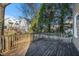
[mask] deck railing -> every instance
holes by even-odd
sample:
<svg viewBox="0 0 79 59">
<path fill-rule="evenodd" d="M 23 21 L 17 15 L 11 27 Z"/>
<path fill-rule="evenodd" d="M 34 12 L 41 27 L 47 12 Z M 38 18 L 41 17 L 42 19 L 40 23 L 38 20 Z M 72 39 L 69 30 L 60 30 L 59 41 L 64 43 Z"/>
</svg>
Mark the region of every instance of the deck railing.
<svg viewBox="0 0 79 59">
<path fill-rule="evenodd" d="M 53 33 L 26 33 L 28 34 L 15 35 L 17 34 L 11 35 L 0 36 L 0 54 L 4 54 L 3 53 L 11 51 L 12 49 L 16 49 L 18 46 L 22 47 L 20 46 L 21 44 L 19 46 L 18 42 L 22 40 L 27 40 L 28 37 L 25 36 L 27 36 L 31 37 L 31 39 L 30 37 L 31 41 L 35 41 L 41 39 L 39 38 L 43 38 L 47 40 L 63 40 L 65 42 L 72 42 L 73 37 L 71 35 L 70 38 L 67 34 L 63 34 Z M 23 39 L 24 35 L 26 38 L 27 39 Z"/>
<path fill-rule="evenodd" d="M 56 33 L 35 33 L 31 34 L 33 35 L 33 40 L 32 41 L 38 40 L 39 38 L 43 38 L 49 40 L 62 40 L 66 42 L 72 42 L 73 36 L 71 35 L 72 36 L 68 36 L 68 34 L 64 34 Z"/>
<path fill-rule="evenodd" d="M 9 51 L 13 49 L 16 49 L 18 46 L 18 42 L 22 40 L 27 40 L 25 39 L 21 39 L 26 35 L 24 34 L 19 35 L 13 34 L 15 35 L 10 35 L 0 36 L 0 54 L 2 54 Z"/>
</svg>

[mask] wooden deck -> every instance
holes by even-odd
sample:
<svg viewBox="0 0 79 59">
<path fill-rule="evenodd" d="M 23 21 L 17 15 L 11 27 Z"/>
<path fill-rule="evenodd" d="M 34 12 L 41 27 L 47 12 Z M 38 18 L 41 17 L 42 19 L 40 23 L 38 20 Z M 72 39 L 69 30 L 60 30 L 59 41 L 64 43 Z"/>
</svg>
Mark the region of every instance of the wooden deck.
<svg viewBox="0 0 79 59">
<path fill-rule="evenodd" d="M 79 56 L 79 53 L 73 43 L 67 43 L 60 40 L 45 40 L 44 38 L 40 38 L 40 39 L 33 42 L 31 44 L 28 50 L 27 51 L 26 56 Z"/>
<path fill-rule="evenodd" d="M 13 49 L 7 52 L 2 53 L 2 55 L 7 56 L 79 56 L 79 53 L 76 48 L 72 42 L 66 42 L 62 40 L 58 39 L 57 40 L 53 39 L 47 39 L 49 38 L 45 39 L 47 38 L 40 38 L 33 41 L 32 38 L 32 36 L 31 35 L 27 36 L 26 35 L 22 38 L 25 40 L 21 41 L 22 40 L 18 41 L 18 42 L 17 46 L 18 44 L 17 48 L 13 48 Z"/>
</svg>

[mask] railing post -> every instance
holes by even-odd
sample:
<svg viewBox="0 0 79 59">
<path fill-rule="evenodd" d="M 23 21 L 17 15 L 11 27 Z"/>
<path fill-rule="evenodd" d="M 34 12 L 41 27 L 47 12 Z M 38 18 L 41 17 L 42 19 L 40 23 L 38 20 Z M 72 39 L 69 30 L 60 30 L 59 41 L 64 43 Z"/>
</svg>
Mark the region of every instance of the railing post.
<svg viewBox="0 0 79 59">
<path fill-rule="evenodd" d="M 0 38 L 0 53 L 1 55 L 2 45 L 1 43 L 2 43 L 1 39 L 1 35 Z"/>
<path fill-rule="evenodd" d="M 9 41 L 8 43 L 9 39 L 8 41 L 8 36 L 4 36 L 5 38 L 5 43 L 6 41 L 5 46 L 7 52 L 9 49 Z"/>
<path fill-rule="evenodd" d="M 1 40 L 2 44 L 1 42 L 2 46 L 2 52 L 6 51 L 5 50 L 5 40 L 4 36 L 2 36 Z"/>
</svg>

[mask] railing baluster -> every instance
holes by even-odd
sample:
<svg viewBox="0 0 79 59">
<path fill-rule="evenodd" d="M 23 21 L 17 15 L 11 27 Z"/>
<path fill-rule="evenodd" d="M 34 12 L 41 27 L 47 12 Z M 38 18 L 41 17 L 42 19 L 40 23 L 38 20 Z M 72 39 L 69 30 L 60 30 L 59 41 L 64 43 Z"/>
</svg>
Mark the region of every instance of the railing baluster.
<svg viewBox="0 0 79 59">
<path fill-rule="evenodd" d="M 58 39 L 62 40 L 66 42 L 67 40 L 67 42 L 71 42 L 72 40 L 72 36 L 70 37 L 68 37 L 68 34 L 60 33 L 40 33 L 36 34 L 38 33 L 33 33 L 33 41 L 38 40 L 40 38 L 44 38 L 50 40 L 50 39 L 54 39 L 58 40 Z"/>
</svg>

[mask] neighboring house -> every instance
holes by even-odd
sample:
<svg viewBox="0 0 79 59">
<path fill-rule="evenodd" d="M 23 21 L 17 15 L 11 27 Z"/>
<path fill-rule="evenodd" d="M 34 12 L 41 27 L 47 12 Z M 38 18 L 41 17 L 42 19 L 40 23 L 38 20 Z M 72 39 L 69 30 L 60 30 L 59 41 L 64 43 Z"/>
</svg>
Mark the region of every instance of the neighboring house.
<svg viewBox="0 0 79 59">
<path fill-rule="evenodd" d="M 4 22 L 5 29 L 10 29 L 8 28 L 14 27 L 14 23 L 15 23 L 14 19 L 8 18 L 6 18 Z"/>
<path fill-rule="evenodd" d="M 28 19 L 22 18 L 19 22 L 20 26 L 19 24 L 20 28 L 20 30 L 23 32 L 28 32 L 29 24 L 30 24 Z"/>
<path fill-rule="evenodd" d="M 6 29 L 10 29 L 10 28 L 23 32 L 28 32 L 29 25 L 29 21 L 28 20 L 23 18 L 17 20 L 15 19 L 6 18 L 8 19 L 5 19 L 5 26 L 4 24 L 5 28 Z"/>
</svg>

